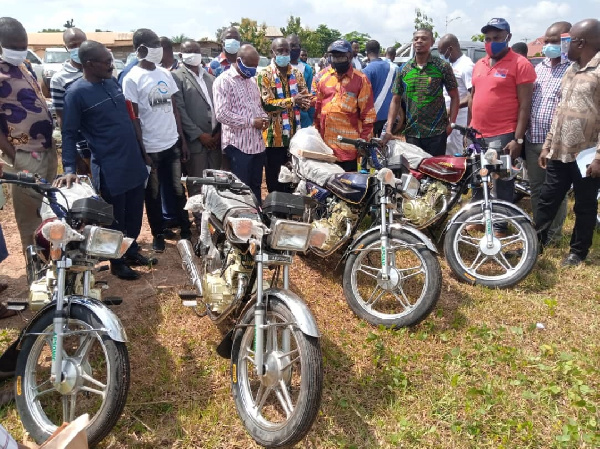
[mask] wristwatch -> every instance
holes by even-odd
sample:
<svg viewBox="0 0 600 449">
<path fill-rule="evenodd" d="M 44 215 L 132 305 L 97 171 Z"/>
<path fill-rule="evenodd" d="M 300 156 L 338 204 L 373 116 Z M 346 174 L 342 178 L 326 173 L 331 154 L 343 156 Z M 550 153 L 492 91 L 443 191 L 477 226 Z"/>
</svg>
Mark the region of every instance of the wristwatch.
<svg viewBox="0 0 600 449">
<path fill-rule="evenodd" d="M 520 145 L 522 145 L 524 143 L 524 139 L 522 138 L 518 138 L 520 139 L 515 139 L 516 142 Z"/>
</svg>

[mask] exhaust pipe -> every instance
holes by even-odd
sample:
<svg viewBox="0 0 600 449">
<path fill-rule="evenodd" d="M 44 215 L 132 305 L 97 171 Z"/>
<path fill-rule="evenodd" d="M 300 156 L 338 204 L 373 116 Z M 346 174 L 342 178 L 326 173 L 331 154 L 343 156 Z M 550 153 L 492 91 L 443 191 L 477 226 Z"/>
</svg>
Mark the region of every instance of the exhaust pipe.
<svg viewBox="0 0 600 449">
<path fill-rule="evenodd" d="M 178 251 L 182 260 L 182 265 L 184 269 L 188 274 L 190 280 L 196 289 L 200 297 L 203 297 L 203 292 L 202 283 L 197 266 L 194 260 L 194 254 L 191 242 L 185 239 L 178 240 L 177 247 Z"/>
</svg>

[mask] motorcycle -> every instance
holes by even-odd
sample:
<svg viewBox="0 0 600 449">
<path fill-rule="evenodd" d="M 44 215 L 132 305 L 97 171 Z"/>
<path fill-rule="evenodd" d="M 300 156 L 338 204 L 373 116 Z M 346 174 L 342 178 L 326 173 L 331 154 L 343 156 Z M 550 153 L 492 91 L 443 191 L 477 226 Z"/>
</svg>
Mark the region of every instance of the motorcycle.
<svg viewBox="0 0 600 449">
<path fill-rule="evenodd" d="M 426 318 L 436 304 L 441 292 L 441 270 L 434 245 L 425 235 L 411 226 L 393 222 L 393 214 L 400 197 L 412 198 L 418 190 L 418 181 L 410 174 L 406 163 L 405 171 L 397 179 L 390 169 L 382 168 L 375 174 L 361 173 L 346 173 L 336 164 L 302 157 L 292 153 L 292 177 L 297 184 L 295 193 L 315 200 L 306 207 L 305 221 L 312 223 L 313 229 L 323 231 L 326 236 L 322 241 L 314 240 L 309 246 L 309 251 L 322 258 L 328 257 L 339 250 L 344 250 L 341 261 L 344 265 L 343 278 L 343 288 L 347 303 L 355 314 L 372 325 L 396 328 L 414 325 Z M 359 147 L 362 141 L 338 137 L 339 141 Z M 366 223 L 368 227 L 366 231 L 359 233 L 359 228 Z M 367 218 L 372 218 L 369 225 Z"/>
<path fill-rule="evenodd" d="M 491 198 L 488 187 L 493 176 L 513 177 L 520 171 L 520 167 L 513 167 L 509 154 L 497 157 L 497 150 L 489 149 L 476 130 L 451 124 L 464 135 L 473 143 L 466 148 L 463 156 L 431 156 L 417 148 L 405 147 L 400 142 L 389 145 L 382 151 L 373 150 L 379 162 L 397 172 L 401 155 L 409 159 L 412 173 L 420 182 L 419 193 L 416 198 L 403 201 L 397 212 L 401 220 L 420 229 L 441 227 L 454 207 L 470 189 L 482 188 L 484 199 L 466 204 L 448 221 L 442 232 L 444 252 L 450 268 L 461 281 L 496 288 L 505 288 L 515 285 L 527 276 L 534 267 L 538 253 L 538 243 L 532 220 L 526 212 L 512 203 Z M 495 229 L 494 224 L 505 227 Z"/>
<path fill-rule="evenodd" d="M 294 252 L 305 250 L 310 240 L 323 237 L 308 224 L 292 219 L 302 215 L 305 209 L 303 199 L 289 194 L 273 193 L 266 197 L 261 210 L 251 190 L 231 173 L 215 170 L 205 170 L 203 178 L 181 178 L 188 188 L 201 185 L 201 193 L 190 197 L 186 208 L 201 216 L 201 230 L 199 240 L 193 247 L 189 240 L 181 240 L 176 244 L 184 267 L 195 290 L 179 292 L 184 306 L 192 307 L 200 316 L 207 315 L 226 335 L 216 350 L 222 357 L 231 359 L 231 388 L 237 411 L 248 432 L 257 443 L 266 447 L 281 447 L 295 444 L 307 434 L 319 411 L 323 382 L 323 370 L 318 328 L 314 318 L 304 301 L 290 290 L 289 279 Z M 275 268 L 270 284 L 264 281 L 263 268 Z"/>
<path fill-rule="evenodd" d="M 27 249 L 27 277 L 30 284 L 29 301 L 7 301 L 8 309 L 22 311 L 29 307 L 37 312 L 27 325 L 11 348 L 17 351 L 15 374 L 16 407 L 25 428 L 37 443 L 45 442 L 63 422 L 69 422 L 86 413 L 90 416 L 87 434 L 90 446 L 94 446 L 108 434 L 117 422 L 125 406 L 130 380 L 130 371 L 126 333 L 118 317 L 108 308 L 106 304 L 120 304 L 121 298 L 102 298 L 102 290 L 94 279 L 95 267 L 99 259 L 120 258 L 131 244 L 134 239 L 124 238 L 121 232 L 103 228 L 113 223 L 112 206 L 96 197 L 76 199 L 70 204 L 62 190 L 43 183 L 34 175 L 26 173 L 4 173 L 0 182 L 31 189 L 44 197 L 55 215 L 44 220 L 35 232 L 36 245 Z M 59 195 L 64 197 L 64 201 L 56 200 Z"/>
</svg>

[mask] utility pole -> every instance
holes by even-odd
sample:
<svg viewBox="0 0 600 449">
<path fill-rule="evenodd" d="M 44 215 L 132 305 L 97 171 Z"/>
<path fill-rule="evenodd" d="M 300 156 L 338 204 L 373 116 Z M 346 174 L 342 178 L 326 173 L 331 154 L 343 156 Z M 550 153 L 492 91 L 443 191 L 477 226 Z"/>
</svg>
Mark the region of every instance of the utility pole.
<svg viewBox="0 0 600 449">
<path fill-rule="evenodd" d="M 460 16 L 459 16 L 452 18 L 449 19 L 447 15 L 445 18 L 445 33 L 447 34 L 448 25 L 452 22 L 461 18 Z"/>
<path fill-rule="evenodd" d="M 529 43 L 527 42 L 531 39 L 529 38 L 522 38 L 521 40 L 525 42 L 525 43 Z"/>
</svg>

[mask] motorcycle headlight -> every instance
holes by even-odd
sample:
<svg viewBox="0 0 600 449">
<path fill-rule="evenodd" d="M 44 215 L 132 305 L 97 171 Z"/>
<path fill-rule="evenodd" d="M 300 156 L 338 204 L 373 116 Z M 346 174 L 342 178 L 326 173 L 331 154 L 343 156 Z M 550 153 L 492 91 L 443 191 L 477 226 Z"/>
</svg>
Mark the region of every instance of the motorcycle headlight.
<svg viewBox="0 0 600 449">
<path fill-rule="evenodd" d="M 121 257 L 123 238 L 123 234 L 119 231 L 107 229 L 96 226 L 86 226 L 83 232 L 85 239 L 82 244 L 81 248 L 86 254 L 99 257 L 112 259 Z"/>
<path fill-rule="evenodd" d="M 312 226 L 308 223 L 299 222 L 279 219 L 274 222 L 271 227 L 271 232 L 268 238 L 268 245 L 274 249 L 280 250 L 299 251 L 306 251 L 309 243 L 309 237 L 311 233 Z"/>
<path fill-rule="evenodd" d="M 397 182 L 396 187 L 400 192 L 402 196 L 408 199 L 415 199 L 417 196 L 420 188 L 420 184 L 419 180 L 415 178 L 412 174 L 408 174 L 404 173 L 406 174 L 402 174 L 401 179 Z"/>
</svg>

